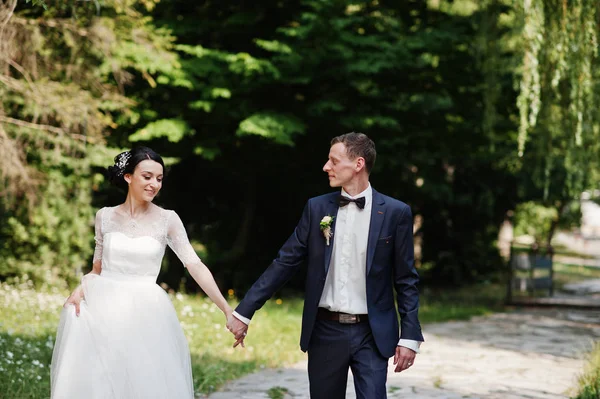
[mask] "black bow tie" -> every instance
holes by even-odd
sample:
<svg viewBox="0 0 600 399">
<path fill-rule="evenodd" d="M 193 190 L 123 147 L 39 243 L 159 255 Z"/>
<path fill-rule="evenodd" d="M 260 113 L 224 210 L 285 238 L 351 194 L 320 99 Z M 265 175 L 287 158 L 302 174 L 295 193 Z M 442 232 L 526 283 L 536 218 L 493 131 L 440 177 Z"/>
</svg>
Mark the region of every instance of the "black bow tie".
<svg viewBox="0 0 600 399">
<path fill-rule="evenodd" d="M 365 197 L 355 198 L 357 199 L 352 199 L 342 195 L 341 194 L 338 198 L 338 202 L 340 207 L 343 207 L 347 205 L 351 202 L 354 202 L 360 209 L 364 209 L 365 205 Z"/>
</svg>

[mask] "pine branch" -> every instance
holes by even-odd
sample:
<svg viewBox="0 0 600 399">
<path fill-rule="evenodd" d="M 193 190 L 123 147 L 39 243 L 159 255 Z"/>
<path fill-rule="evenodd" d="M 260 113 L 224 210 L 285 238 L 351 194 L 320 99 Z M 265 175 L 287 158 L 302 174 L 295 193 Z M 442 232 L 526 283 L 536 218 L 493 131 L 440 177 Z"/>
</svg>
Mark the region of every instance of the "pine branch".
<svg viewBox="0 0 600 399">
<path fill-rule="evenodd" d="M 39 124 L 29 122 L 0 115 L 0 123 L 7 123 L 22 127 L 46 131 L 62 136 L 67 135 L 73 139 L 88 143 L 94 144 L 96 140 L 94 140 L 89 137 L 79 134 L 67 132 L 60 128 L 55 127 L 55 126 Z"/>
</svg>

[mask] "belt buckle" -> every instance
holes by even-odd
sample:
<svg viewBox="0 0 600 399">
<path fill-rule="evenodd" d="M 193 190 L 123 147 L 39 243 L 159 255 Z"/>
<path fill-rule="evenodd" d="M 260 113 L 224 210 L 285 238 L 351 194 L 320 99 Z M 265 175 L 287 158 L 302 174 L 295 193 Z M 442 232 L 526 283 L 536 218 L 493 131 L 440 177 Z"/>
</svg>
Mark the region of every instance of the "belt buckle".
<svg viewBox="0 0 600 399">
<path fill-rule="evenodd" d="M 358 322 L 357 317 L 356 315 L 348 314 L 339 314 L 339 322 L 342 324 L 354 324 Z"/>
</svg>

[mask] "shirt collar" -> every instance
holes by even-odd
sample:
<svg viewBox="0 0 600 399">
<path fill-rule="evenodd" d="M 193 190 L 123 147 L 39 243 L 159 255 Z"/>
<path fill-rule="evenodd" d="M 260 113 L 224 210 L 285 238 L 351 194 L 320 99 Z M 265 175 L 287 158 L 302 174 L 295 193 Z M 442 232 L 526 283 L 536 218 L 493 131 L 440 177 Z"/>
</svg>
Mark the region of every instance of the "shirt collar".
<svg viewBox="0 0 600 399">
<path fill-rule="evenodd" d="M 370 183 L 369 183 L 367 188 L 362 192 L 354 196 L 349 195 L 342 187 L 341 192 L 341 194 L 352 199 L 354 199 L 365 196 L 365 204 L 367 204 L 371 202 L 372 196 L 372 189 Z"/>
</svg>

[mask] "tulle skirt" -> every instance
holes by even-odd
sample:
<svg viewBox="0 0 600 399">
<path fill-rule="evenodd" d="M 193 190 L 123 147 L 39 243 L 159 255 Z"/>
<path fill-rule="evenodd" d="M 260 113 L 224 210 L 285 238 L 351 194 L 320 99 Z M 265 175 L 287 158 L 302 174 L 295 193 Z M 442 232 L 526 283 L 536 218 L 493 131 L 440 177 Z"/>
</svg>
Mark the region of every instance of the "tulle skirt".
<svg viewBox="0 0 600 399">
<path fill-rule="evenodd" d="M 101 276 L 90 275 L 85 278 L 83 284 L 85 299 L 81 304 L 79 318 L 75 314 L 74 305 L 69 305 L 62 310 L 51 365 L 51 398 L 56 399 L 109 399 L 162 398 L 193 399 L 193 384 L 189 349 L 174 308 L 167 294 L 156 284 L 154 277 L 132 276 L 103 272 Z"/>
</svg>

